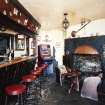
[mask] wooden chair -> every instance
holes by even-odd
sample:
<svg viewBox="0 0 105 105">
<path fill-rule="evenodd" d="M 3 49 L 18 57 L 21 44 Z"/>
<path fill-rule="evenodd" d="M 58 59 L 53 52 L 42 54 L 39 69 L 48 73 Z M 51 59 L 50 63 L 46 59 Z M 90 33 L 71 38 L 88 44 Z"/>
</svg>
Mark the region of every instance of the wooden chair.
<svg viewBox="0 0 105 105">
<path fill-rule="evenodd" d="M 69 95 L 70 94 L 72 89 L 73 89 L 74 86 L 78 92 L 79 90 L 79 82 L 78 77 L 80 73 L 79 72 L 75 70 L 72 70 L 68 67 L 63 66 L 65 65 L 60 65 L 59 67 L 58 65 L 59 74 L 60 86 L 62 86 L 62 82 L 64 77 L 67 77 L 69 80 L 68 81 L 70 85 L 69 89 L 68 90 Z"/>
<path fill-rule="evenodd" d="M 65 65 L 60 65 L 58 66 L 59 74 L 60 86 L 62 86 L 62 82 L 64 74 L 67 74 L 67 71 Z"/>
<path fill-rule="evenodd" d="M 79 91 L 79 79 L 78 78 L 80 74 L 80 72 L 76 71 L 72 71 L 72 72 L 67 74 L 67 78 L 71 79 L 70 80 L 70 86 L 68 90 L 69 95 L 70 94 L 72 89 L 76 89 L 74 90 Z"/>
</svg>

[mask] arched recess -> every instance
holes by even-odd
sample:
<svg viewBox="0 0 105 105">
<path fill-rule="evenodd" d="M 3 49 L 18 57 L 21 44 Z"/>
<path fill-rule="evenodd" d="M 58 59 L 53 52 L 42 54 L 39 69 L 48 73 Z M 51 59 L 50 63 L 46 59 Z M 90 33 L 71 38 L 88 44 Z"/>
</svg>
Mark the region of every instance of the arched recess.
<svg viewBox="0 0 105 105">
<path fill-rule="evenodd" d="M 74 50 L 74 54 L 99 54 L 99 52 L 97 51 L 98 50 L 93 47 L 89 45 L 85 44 L 84 44 L 78 47 Z"/>
</svg>

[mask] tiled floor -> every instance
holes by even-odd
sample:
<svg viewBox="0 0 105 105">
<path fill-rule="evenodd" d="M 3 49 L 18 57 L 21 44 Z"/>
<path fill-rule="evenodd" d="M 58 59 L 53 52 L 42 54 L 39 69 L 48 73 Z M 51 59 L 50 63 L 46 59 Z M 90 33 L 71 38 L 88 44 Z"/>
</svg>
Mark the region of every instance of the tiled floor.
<svg viewBox="0 0 105 105">
<path fill-rule="evenodd" d="M 44 101 L 43 105 L 102 105 L 97 102 L 87 99 L 85 99 L 80 97 L 80 93 L 76 92 L 77 91 L 72 91 L 71 94 L 68 94 L 67 84 L 64 84 L 61 88 L 55 81 L 53 76 L 52 80 L 50 77 L 49 82 L 50 82 L 51 80 L 52 84 L 50 84 L 50 90 L 51 90 L 49 95 L 45 102 Z"/>
</svg>

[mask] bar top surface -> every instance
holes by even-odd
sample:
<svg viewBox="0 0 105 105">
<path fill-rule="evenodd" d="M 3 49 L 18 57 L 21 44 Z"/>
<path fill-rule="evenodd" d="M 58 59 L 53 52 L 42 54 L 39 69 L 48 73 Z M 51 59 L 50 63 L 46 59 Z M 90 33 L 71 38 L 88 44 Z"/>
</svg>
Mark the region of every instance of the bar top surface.
<svg viewBox="0 0 105 105">
<path fill-rule="evenodd" d="M 11 65 L 19 63 L 25 61 L 30 60 L 36 57 L 32 56 L 25 56 L 23 57 L 17 57 L 13 59 L 15 60 L 4 61 L 0 63 L 0 68 L 6 67 Z"/>
</svg>

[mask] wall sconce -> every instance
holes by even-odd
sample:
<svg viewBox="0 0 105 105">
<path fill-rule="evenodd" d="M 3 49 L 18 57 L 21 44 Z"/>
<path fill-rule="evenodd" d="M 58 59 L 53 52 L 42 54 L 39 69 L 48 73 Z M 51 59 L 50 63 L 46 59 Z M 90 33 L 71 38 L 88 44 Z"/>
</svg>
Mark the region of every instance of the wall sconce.
<svg viewBox="0 0 105 105">
<path fill-rule="evenodd" d="M 67 18 L 68 13 L 64 13 L 64 19 L 62 23 L 63 29 L 66 30 L 69 26 L 70 24 Z"/>
</svg>

